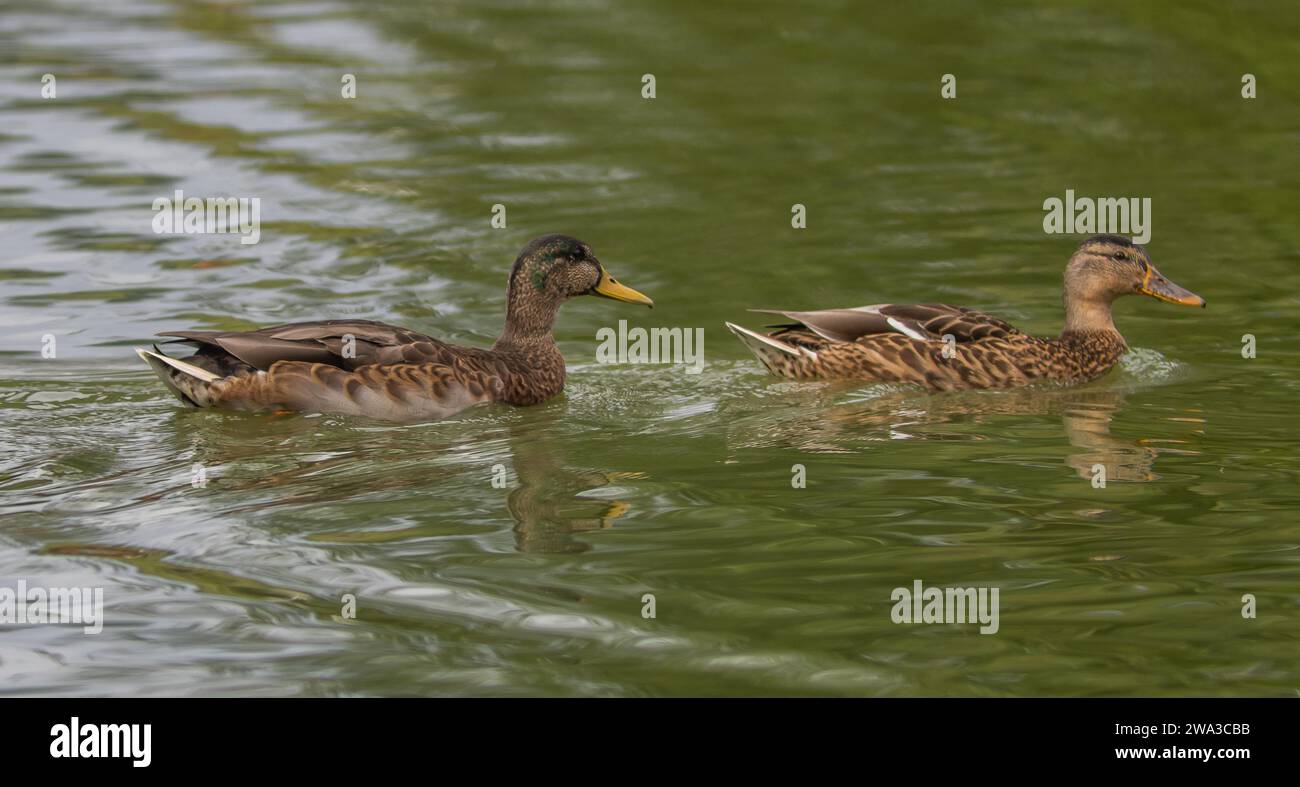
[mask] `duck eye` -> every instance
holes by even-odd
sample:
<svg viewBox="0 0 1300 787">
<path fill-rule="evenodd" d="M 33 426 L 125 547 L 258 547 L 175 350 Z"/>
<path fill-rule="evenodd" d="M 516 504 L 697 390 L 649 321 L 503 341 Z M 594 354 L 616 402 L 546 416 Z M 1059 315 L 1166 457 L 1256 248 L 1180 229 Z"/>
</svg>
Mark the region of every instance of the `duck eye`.
<svg viewBox="0 0 1300 787">
<path fill-rule="evenodd" d="M 1116 260 L 1124 260 L 1127 256 L 1122 252 L 1117 251 L 1111 256 Z"/>
</svg>

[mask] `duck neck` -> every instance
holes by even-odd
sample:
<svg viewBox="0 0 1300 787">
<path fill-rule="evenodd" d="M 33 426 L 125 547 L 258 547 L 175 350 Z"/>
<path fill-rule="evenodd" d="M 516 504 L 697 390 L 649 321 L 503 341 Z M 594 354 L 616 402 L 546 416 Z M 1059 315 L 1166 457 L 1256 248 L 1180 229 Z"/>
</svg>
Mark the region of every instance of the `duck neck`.
<svg viewBox="0 0 1300 787">
<path fill-rule="evenodd" d="M 553 333 L 554 323 L 557 309 L 551 304 L 515 297 L 515 293 L 511 293 L 505 323 L 502 332 L 493 347 L 494 350 L 509 350 L 532 351 L 556 348 Z"/>
<path fill-rule="evenodd" d="M 565 362 L 553 335 L 555 308 L 527 308 L 538 304 L 524 304 L 522 309 L 512 300 L 504 329 L 492 348 L 506 364 L 505 387 L 501 400 L 515 405 L 532 405 L 542 402 L 563 390 L 566 375 Z"/>
<path fill-rule="evenodd" d="M 1083 299 L 1067 298 L 1065 302 L 1065 326 L 1061 334 L 1076 333 L 1106 333 L 1121 336 L 1113 323 L 1111 301 L 1092 299 Z"/>
</svg>

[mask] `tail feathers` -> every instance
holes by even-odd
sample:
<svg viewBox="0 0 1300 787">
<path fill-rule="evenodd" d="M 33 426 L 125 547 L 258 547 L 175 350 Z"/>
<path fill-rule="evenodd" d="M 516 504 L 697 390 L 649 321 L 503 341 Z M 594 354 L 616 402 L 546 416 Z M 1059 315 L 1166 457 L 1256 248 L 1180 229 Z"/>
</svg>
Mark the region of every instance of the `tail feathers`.
<svg viewBox="0 0 1300 787">
<path fill-rule="evenodd" d="M 220 376 L 189 363 L 165 355 L 155 346 L 153 351 L 140 348 L 135 348 L 138 355 L 148 363 L 165 385 L 179 400 L 188 405 L 198 407 L 199 405 L 190 394 L 177 385 L 180 381 L 185 388 L 192 389 L 196 386 L 200 387 L 219 379 Z"/>
<path fill-rule="evenodd" d="M 935 337 L 925 333 L 921 324 L 913 320 L 906 321 L 891 317 L 887 317 L 886 321 L 888 325 L 898 332 L 903 334 L 913 339 L 924 341 L 932 341 Z"/>
<path fill-rule="evenodd" d="M 745 328 L 729 322 L 724 323 L 751 351 L 771 372 L 783 376 L 791 376 L 790 369 L 794 362 L 801 360 L 816 360 L 817 352 L 799 346 L 788 344 L 772 337 Z"/>
<path fill-rule="evenodd" d="M 817 353 L 809 349 L 786 343 L 769 336 L 753 331 L 729 322 L 725 322 L 726 326 L 748 347 L 757 354 L 761 351 L 767 352 L 774 351 L 796 358 L 816 358 Z"/>
</svg>

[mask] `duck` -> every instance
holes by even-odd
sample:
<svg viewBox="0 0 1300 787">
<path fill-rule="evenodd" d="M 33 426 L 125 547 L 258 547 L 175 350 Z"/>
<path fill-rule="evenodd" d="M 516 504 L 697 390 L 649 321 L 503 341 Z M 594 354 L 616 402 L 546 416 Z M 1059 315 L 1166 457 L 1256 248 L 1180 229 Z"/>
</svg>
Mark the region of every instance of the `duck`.
<svg viewBox="0 0 1300 787">
<path fill-rule="evenodd" d="M 1076 385 L 1098 379 L 1108 373 L 1130 348 L 1113 322 L 1112 304 L 1118 297 L 1137 294 L 1170 303 L 1205 308 L 1205 299 L 1169 280 L 1155 268 L 1145 247 L 1123 236 L 1104 234 L 1086 238 L 1071 255 L 1064 273 L 1065 326 L 1058 337 L 1031 336 L 1003 320 L 977 309 L 943 304 L 883 304 L 813 311 L 751 310 L 784 317 L 791 322 L 768 326 L 770 332 L 762 333 L 728 322 L 724 323 L 773 375 L 794 380 L 847 380 L 918 385 L 930 391 L 1013 388 L 1038 383 Z"/>
<path fill-rule="evenodd" d="M 505 326 L 491 349 L 457 346 L 411 329 L 369 320 L 327 320 L 291 323 L 242 332 L 187 330 L 166 331 L 156 334 L 195 348 L 193 354 L 182 358 L 166 355 L 155 342 L 153 349 L 135 348 L 171 392 L 187 407 L 275 413 L 330 413 L 396 421 L 437 420 L 481 403 L 496 402 L 519 406 L 537 405 L 561 393 L 565 383 L 565 363 L 552 332 L 560 306 L 574 297 L 589 295 L 653 307 L 652 299 L 612 277 L 587 244 L 569 235 L 548 234 L 530 240 L 519 253 L 508 276 Z"/>
</svg>

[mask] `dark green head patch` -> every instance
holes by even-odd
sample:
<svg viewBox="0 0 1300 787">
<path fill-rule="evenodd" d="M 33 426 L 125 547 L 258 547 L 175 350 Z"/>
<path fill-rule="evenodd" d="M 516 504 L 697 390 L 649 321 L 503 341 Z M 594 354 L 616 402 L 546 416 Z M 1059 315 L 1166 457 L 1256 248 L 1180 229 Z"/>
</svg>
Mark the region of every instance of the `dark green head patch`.
<svg viewBox="0 0 1300 787">
<path fill-rule="evenodd" d="M 549 278 L 552 260 L 543 261 L 539 260 L 533 266 L 531 281 L 536 291 L 544 291 Z"/>
</svg>

